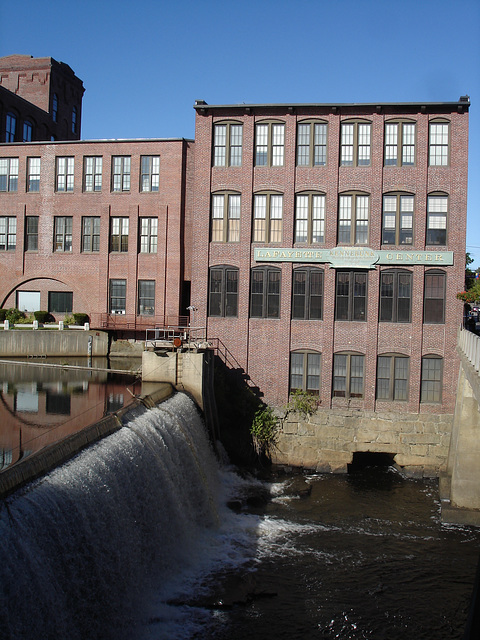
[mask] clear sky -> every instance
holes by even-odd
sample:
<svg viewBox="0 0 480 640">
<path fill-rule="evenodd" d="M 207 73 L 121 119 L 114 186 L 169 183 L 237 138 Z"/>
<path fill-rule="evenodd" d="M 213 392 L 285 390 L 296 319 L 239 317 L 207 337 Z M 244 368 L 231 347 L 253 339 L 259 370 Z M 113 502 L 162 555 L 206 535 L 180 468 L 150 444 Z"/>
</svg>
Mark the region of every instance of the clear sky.
<svg viewBox="0 0 480 640">
<path fill-rule="evenodd" d="M 203 99 L 212 104 L 252 103 L 387 102 L 457 101 L 462 94 L 471 98 L 470 119 L 469 188 L 467 250 L 480 268 L 480 0 L 227 0 L 22 0 L 14 7 L 6 0 L 0 0 L 0 56 L 18 53 L 40 57 L 49 56 L 69 64 L 86 88 L 83 104 L 82 139 L 117 138 L 194 137 L 194 99 Z"/>
</svg>

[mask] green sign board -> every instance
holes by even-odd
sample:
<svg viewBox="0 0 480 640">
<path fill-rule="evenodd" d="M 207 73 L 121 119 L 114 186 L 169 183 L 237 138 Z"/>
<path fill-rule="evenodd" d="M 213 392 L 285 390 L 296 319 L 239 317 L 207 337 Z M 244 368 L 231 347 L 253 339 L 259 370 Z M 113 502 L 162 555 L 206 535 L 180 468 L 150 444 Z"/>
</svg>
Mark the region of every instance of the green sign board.
<svg viewBox="0 0 480 640">
<path fill-rule="evenodd" d="M 397 250 L 393 251 L 375 250 L 365 247 L 361 248 L 351 247 L 337 247 L 330 249 L 302 249 L 280 248 L 254 248 L 254 259 L 258 262 L 289 262 L 312 263 L 328 263 L 333 268 L 358 268 L 373 269 L 377 265 L 406 266 L 410 265 L 447 266 L 454 264 L 453 251 L 439 251 L 435 252 L 429 251 Z"/>
</svg>

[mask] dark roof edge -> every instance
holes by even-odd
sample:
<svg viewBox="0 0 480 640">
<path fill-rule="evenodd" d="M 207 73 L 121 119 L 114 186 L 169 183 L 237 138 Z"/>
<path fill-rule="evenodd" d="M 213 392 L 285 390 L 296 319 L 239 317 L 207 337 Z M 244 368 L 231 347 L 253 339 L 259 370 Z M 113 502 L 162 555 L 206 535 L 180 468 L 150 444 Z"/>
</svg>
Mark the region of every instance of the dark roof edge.
<svg viewBox="0 0 480 640">
<path fill-rule="evenodd" d="M 109 139 L 93 139 L 71 140 L 41 141 L 17 142 L 1 142 L 0 147 L 9 146 L 45 145 L 87 144 L 106 143 L 145 143 L 168 142 L 187 142 L 195 143 L 194 139 L 179 137 L 173 138 L 127 138 L 123 139 L 119 138 Z"/>
<path fill-rule="evenodd" d="M 305 107 L 312 108 L 322 108 L 363 107 L 369 107 L 373 108 L 382 107 L 415 107 L 419 108 L 424 107 L 441 107 L 456 108 L 460 106 L 467 108 L 471 105 L 469 96 L 462 96 L 458 101 L 448 102 L 380 102 L 358 103 L 280 103 L 248 104 L 244 103 L 225 105 L 211 105 L 202 100 L 196 100 L 193 106 L 194 109 L 199 110 L 206 109 L 210 110 L 230 109 L 281 108 L 287 109 Z"/>
</svg>

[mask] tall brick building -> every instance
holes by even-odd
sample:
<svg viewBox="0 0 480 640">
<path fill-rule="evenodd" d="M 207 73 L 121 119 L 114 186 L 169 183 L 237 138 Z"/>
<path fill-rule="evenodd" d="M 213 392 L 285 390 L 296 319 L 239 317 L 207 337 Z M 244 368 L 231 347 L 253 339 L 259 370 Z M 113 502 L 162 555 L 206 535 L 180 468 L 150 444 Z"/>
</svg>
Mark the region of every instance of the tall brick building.
<svg viewBox="0 0 480 640">
<path fill-rule="evenodd" d="M 462 304 L 454 294 L 464 286 L 467 186 L 468 96 L 453 103 L 244 105 L 216 106 L 196 101 L 193 264 L 192 303 L 209 336 L 222 340 L 270 403 L 286 403 L 290 390 L 302 388 L 318 395 L 323 407 L 349 407 L 376 411 L 453 412 L 458 366 L 455 352 L 457 327 L 462 322 Z"/>
<path fill-rule="evenodd" d="M 0 306 L 49 310 L 57 319 L 75 311 L 89 314 L 92 326 L 141 337 L 145 329 L 177 323 L 189 305 L 196 309 L 191 319 L 197 332 L 220 341 L 260 390 L 267 402 L 285 404 L 292 389 L 303 389 L 318 395 L 321 406 L 410 413 L 453 413 L 458 367 L 455 349 L 457 329 L 462 320 L 462 303 L 454 296 L 464 285 L 467 198 L 468 96 L 450 103 L 238 105 L 214 106 L 197 100 L 195 141 L 183 139 L 153 140 L 73 141 L 72 107 L 76 107 L 76 138 L 80 135 L 82 84 L 68 67 L 49 58 L 9 57 L 0 59 L 0 128 L 7 141 L 0 144 Z M 54 97 L 58 129 L 33 127 L 38 134 L 26 142 L 19 132 L 31 108 L 53 119 Z M 17 126 L 13 139 L 7 117 L 17 103 Z"/>
<path fill-rule="evenodd" d="M 0 58 L 0 142 L 18 142 L 64 140 L 80 140 L 82 107 L 82 100 L 84 92 L 83 84 L 68 65 L 50 58 L 35 58 L 25 55 L 12 55 Z"/>
</svg>

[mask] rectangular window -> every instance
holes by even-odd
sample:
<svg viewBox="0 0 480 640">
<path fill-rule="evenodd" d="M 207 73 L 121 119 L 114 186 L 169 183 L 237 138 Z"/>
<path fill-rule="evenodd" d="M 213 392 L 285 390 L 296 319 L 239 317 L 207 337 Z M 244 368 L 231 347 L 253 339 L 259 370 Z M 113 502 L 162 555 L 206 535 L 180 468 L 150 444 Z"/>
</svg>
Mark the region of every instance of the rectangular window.
<svg viewBox="0 0 480 640">
<path fill-rule="evenodd" d="M 320 391 L 320 376 L 321 354 L 316 352 L 292 352 L 290 359 L 290 392 L 297 390 L 305 391 L 313 395 L 319 395 Z"/>
<path fill-rule="evenodd" d="M 371 127 L 370 123 L 341 123 L 341 137 L 340 160 L 341 166 L 369 166 L 371 159 Z"/>
<path fill-rule="evenodd" d="M 153 316 L 155 313 L 155 280 L 138 280 L 138 315 L 146 315 Z"/>
<path fill-rule="evenodd" d="M 268 166 L 272 167 L 284 165 L 284 145 L 285 125 L 274 123 L 264 123 L 256 125 L 255 156 L 255 166 Z"/>
<path fill-rule="evenodd" d="M 130 190 L 131 164 L 131 156 L 114 156 L 112 159 L 112 192 L 125 192 Z"/>
<path fill-rule="evenodd" d="M 29 157 L 27 161 L 27 192 L 39 192 L 40 182 L 40 178 L 41 158 L 33 157 Z"/>
<path fill-rule="evenodd" d="M 279 318 L 280 302 L 280 285 L 281 273 L 279 269 L 263 268 L 253 268 L 251 274 L 250 317 L 275 318 Z"/>
<path fill-rule="evenodd" d="M 23 142 L 31 142 L 32 140 L 33 128 L 32 124 L 29 121 L 25 121 L 23 127 Z"/>
<path fill-rule="evenodd" d="M 421 384 L 421 392 L 420 403 L 441 403 L 442 399 L 443 369 L 443 359 L 438 357 L 422 357 Z"/>
<path fill-rule="evenodd" d="M 223 267 L 213 268 L 210 271 L 209 286 L 209 316 L 214 317 L 236 317 L 238 313 L 238 269 L 233 267 Z"/>
<path fill-rule="evenodd" d="M 339 200 L 338 233 L 338 244 L 349 244 L 356 245 L 368 243 L 369 211 L 369 195 L 340 195 Z"/>
<path fill-rule="evenodd" d="M 308 269 L 294 269 L 293 274 L 292 299 L 292 318 L 304 320 L 318 320 L 322 319 L 323 307 L 323 271 L 319 269 L 310 268 Z"/>
<path fill-rule="evenodd" d="M 128 252 L 129 219 L 126 217 L 111 217 L 110 236 L 110 252 Z"/>
<path fill-rule="evenodd" d="M 38 226 L 39 216 L 26 216 L 25 239 L 25 251 L 38 251 Z"/>
<path fill-rule="evenodd" d="M 140 253 L 157 253 L 158 231 L 158 218 L 152 218 L 142 217 L 139 219 L 140 225 L 139 224 L 140 240 Z"/>
<path fill-rule="evenodd" d="M 99 252 L 100 248 L 100 217 L 87 216 L 82 218 L 82 252 Z"/>
<path fill-rule="evenodd" d="M 254 219 L 253 242 L 274 243 L 278 243 L 282 241 L 283 221 L 283 195 L 269 194 L 254 194 Z"/>
<path fill-rule="evenodd" d="M 73 292 L 48 292 L 48 311 L 51 313 L 71 313 L 73 309 Z"/>
<path fill-rule="evenodd" d="M 336 295 L 335 320 L 346 321 L 366 321 L 367 281 L 367 273 L 363 272 L 337 271 L 336 278 Z"/>
<path fill-rule="evenodd" d="M 449 123 L 430 123 L 429 128 L 429 166 L 448 166 L 449 160 Z"/>
<path fill-rule="evenodd" d="M 432 271 L 425 274 L 424 295 L 424 323 L 431 324 L 443 324 L 445 321 L 445 303 L 446 277 L 445 273 Z"/>
<path fill-rule="evenodd" d="M 383 198 L 383 215 L 382 244 L 401 245 L 409 245 L 413 243 L 414 196 L 406 195 L 385 195 Z"/>
<path fill-rule="evenodd" d="M 317 194 L 297 194 L 296 199 L 295 226 L 295 242 L 313 244 L 324 243 L 325 239 L 325 196 Z"/>
<path fill-rule="evenodd" d="M 392 322 L 407 323 L 411 321 L 412 274 L 407 272 L 394 271 L 390 272 L 385 271 L 380 274 L 380 299 L 379 322 Z"/>
<path fill-rule="evenodd" d="M 406 401 L 408 398 L 408 382 L 409 358 L 402 356 L 379 356 L 377 362 L 377 385 L 376 394 L 377 400 Z"/>
<path fill-rule="evenodd" d="M 72 241 L 73 219 L 71 216 L 54 217 L 54 252 L 72 252 Z"/>
<path fill-rule="evenodd" d="M 297 166 L 323 166 L 326 164 L 327 142 L 327 123 L 299 123 L 297 129 Z"/>
<path fill-rule="evenodd" d="M 14 251 L 16 247 L 16 217 L 0 217 L 0 251 Z"/>
<path fill-rule="evenodd" d="M 364 394 L 364 355 L 342 354 L 334 354 L 333 392 L 333 397 L 356 398 L 363 398 Z"/>
<path fill-rule="evenodd" d="M 444 246 L 447 244 L 447 226 L 448 204 L 448 196 L 428 196 L 427 203 L 427 225 L 426 244 Z"/>
<path fill-rule="evenodd" d="M 102 176 L 103 158 L 101 157 L 84 157 L 84 192 L 101 192 L 102 188 Z"/>
<path fill-rule="evenodd" d="M 212 197 L 212 217 L 211 238 L 213 242 L 238 242 L 240 239 L 240 224 L 241 196 L 238 194 L 214 194 Z"/>
<path fill-rule="evenodd" d="M 385 128 L 385 166 L 413 166 L 415 163 L 415 123 L 386 123 Z"/>
<path fill-rule="evenodd" d="M 73 192 L 74 188 L 74 157 L 56 157 L 56 192 Z"/>
<path fill-rule="evenodd" d="M 213 161 L 214 166 L 241 166 L 242 162 L 243 130 L 243 126 L 240 124 L 224 123 L 226 124 L 218 124 L 214 125 L 214 138 Z"/>
<path fill-rule="evenodd" d="M 122 279 L 113 279 L 109 281 L 109 311 L 113 314 L 125 314 L 126 308 L 126 280 Z"/>
<path fill-rule="evenodd" d="M 16 192 L 18 187 L 18 180 L 19 158 L 0 158 L 0 192 Z"/>
<path fill-rule="evenodd" d="M 15 141 L 16 128 L 16 116 L 11 113 L 7 113 L 6 118 L 6 133 L 5 142 L 9 143 Z"/>
<path fill-rule="evenodd" d="M 140 191 L 145 192 L 159 192 L 160 157 L 158 156 L 141 156 L 141 172 Z"/>
</svg>

